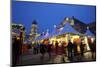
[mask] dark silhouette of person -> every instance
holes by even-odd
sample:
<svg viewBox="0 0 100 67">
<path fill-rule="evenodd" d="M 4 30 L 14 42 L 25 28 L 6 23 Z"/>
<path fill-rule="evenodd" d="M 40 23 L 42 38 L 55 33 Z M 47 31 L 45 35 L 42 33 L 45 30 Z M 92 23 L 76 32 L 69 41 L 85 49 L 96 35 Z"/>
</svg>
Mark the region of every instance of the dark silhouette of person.
<svg viewBox="0 0 100 67">
<path fill-rule="evenodd" d="M 22 51 L 21 47 L 22 45 L 20 44 L 22 44 L 19 38 L 18 40 L 15 36 L 12 40 L 12 58 L 13 56 L 12 61 L 12 65 L 15 66 L 16 66 L 17 63 L 21 61 L 19 61 L 19 57 L 21 54 L 21 49 Z"/>
<path fill-rule="evenodd" d="M 92 53 L 92 59 L 93 59 L 97 58 L 93 55 L 96 53 L 96 40 L 93 41 L 95 42 L 93 42 L 88 39 L 89 41 L 88 42 L 90 49 Z"/>
<path fill-rule="evenodd" d="M 71 41 L 69 40 L 67 48 L 68 48 L 68 58 L 71 59 L 72 59 L 73 53 L 73 45 Z"/>
<path fill-rule="evenodd" d="M 58 43 L 59 45 L 58 41 L 56 41 L 55 46 L 55 52 L 57 56 L 58 52 L 58 47 L 59 49 Z"/>
<path fill-rule="evenodd" d="M 48 44 L 47 46 L 47 50 L 49 57 L 50 60 L 51 58 L 52 48 L 52 44 Z"/>
<path fill-rule="evenodd" d="M 75 41 L 73 44 L 74 54 L 74 56 L 77 56 L 77 43 Z"/>
<path fill-rule="evenodd" d="M 46 45 L 42 43 L 41 45 L 40 43 L 40 53 L 42 54 L 41 59 L 44 59 L 44 55 L 46 52 Z"/>
<path fill-rule="evenodd" d="M 96 57 L 96 38 L 93 43 L 93 49 L 92 51 L 93 53 L 92 57 L 95 61 Z"/>
<path fill-rule="evenodd" d="M 38 54 L 38 46 L 36 45 L 38 45 L 37 43 L 34 47 L 34 54 Z"/>
<path fill-rule="evenodd" d="M 84 56 L 84 52 L 85 44 L 84 45 L 81 41 L 80 48 L 81 56 Z"/>
<path fill-rule="evenodd" d="M 63 46 L 67 43 L 63 42 L 62 41 L 61 51 L 62 49 L 62 54 L 66 55 L 66 49 L 65 51 L 66 47 L 67 46 Z"/>
<path fill-rule="evenodd" d="M 63 40 L 61 48 L 62 57 L 62 61 L 65 62 L 66 50 L 66 45 L 65 47 L 66 44 Z"/>
</svg>

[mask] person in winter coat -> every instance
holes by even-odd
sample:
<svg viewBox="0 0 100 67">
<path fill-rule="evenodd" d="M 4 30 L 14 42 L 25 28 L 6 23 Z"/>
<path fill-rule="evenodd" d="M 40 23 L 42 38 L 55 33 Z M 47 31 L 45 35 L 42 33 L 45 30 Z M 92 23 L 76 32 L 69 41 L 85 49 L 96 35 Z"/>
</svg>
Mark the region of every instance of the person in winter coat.
<svg viewBox="0 0 100 67">
<path fill-rule="evenodd" d="M 42 54 L 41 59 L 44 59 L 44 55 L 45 55 L 47 49 L 45 44 L 41 43 L 43 44 L 40 44 L 40 53 Z"/>
</svg>

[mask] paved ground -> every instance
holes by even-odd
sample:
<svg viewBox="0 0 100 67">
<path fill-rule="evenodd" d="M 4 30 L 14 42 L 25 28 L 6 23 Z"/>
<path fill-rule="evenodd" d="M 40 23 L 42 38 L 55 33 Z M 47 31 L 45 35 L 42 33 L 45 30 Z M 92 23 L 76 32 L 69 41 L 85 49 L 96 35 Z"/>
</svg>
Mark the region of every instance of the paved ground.
<svg viewBox="0 0 100 67">
<path fill-rule="evenodd" d="M 44 59 L 41 59 L 41 54 L 39 53 L 35 55 L 33 54 L 32 50 L 30 50 L 25 54 L 21 55 L 20 59 L 21 61 L 16 65 L 34 65 L 43 64 L 56 63 L 64 63 L 62 62 L 66 63 L 71 62 L 86 61 L 92 61 L 93 60 L 92 57 L 91 52 L 88 52 L 84 53 L 84 57 L 78 56 L 80 55 L 77 56 L 72 58 L 72 60 L 68 60 L 68 57 L 64 57 L 61 55 L 57 55 L 57 56 L 54 54 L 53 53 L 51 59 L 49 59 L 48 53 L 45 54 Z"/>
</svg>

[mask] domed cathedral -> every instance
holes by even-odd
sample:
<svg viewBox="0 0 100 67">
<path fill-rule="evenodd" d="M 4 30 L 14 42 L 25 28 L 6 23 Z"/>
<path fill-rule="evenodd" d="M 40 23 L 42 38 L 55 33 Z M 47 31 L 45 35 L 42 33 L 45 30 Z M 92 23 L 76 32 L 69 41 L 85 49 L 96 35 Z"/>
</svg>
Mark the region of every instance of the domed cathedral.
<svg viewBox="0 0 100 67">
<path fill-rule="evenodd" d="M 30 34 L 30 39 L 31 41 L 35 39 L 37 34 L 38 24 L 37 26 L 37 21 L 35 19 L 32 23 Z"/>
</svg>

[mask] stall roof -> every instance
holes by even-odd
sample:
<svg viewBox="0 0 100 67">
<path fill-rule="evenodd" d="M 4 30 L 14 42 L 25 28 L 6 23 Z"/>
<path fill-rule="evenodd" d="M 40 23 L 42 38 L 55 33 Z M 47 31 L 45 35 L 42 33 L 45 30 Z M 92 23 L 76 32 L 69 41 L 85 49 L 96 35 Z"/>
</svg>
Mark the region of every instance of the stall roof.
<svg viewBox="0 0 100 67">
<path fill-rule="evenodd" d="M 70 24 L 71 23 L 66 23 L 66 24 L 63 28 L 61 32 L 60 30 L 60 34 L 69 33 L 79 34 L 80 33 L 76 31 Z"/>
<path fill-rule="evenodd" d="M 88 29 L 85 34 L 85 35 L 90 36 L 94 36 L 94 34 Z"/>
<path fill-rule="evenodd" d="M 43 35 L 36 38 L 35 40 L 40 40 L 44 39 L 49 38 L 51 37 L 49 33 L 47 34 L 49 35 Z"/>
<path fill-rule="evenodd" d="M 40 36 L 35 39 L 36 41 L 39 40 L 43 39 L 43 36 Z"/>
<path fill-rule="evenodd" d="M 57 36 L 59 32 L 58 32 L 56 28 L 50 33 L 50 35 L 48 36 L 52 37 L 53 36 Z"/>
</svg>

